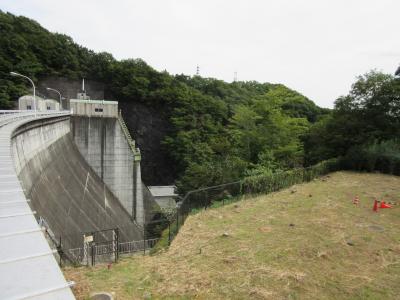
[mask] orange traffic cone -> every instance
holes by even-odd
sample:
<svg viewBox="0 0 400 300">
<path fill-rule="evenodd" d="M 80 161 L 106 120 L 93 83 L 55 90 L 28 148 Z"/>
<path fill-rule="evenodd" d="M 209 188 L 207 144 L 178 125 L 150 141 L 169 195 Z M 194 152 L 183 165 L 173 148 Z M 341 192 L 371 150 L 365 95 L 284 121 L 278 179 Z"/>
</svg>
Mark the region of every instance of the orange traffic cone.
<svg viewBox="0 0 400 300">
<path fill-rule="evenodd" d="M 388 204 L 386 204 L 383 200 L 380 205 L 380 208 L 390 208 L 392 207 Z"/>
<path fill-rule="evenodd" d="M 373 208 L 374 213 L 375 212 L 379 211 L 378 210 L 378 202 L 375 198 Z"/>
</svg>

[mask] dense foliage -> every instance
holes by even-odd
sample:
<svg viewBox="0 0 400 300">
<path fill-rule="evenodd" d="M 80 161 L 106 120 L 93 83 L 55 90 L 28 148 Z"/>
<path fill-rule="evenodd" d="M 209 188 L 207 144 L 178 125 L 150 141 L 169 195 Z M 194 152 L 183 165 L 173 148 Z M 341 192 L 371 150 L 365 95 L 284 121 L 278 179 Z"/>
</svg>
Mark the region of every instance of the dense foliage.
<svg viewBox="0 0 400 300">
<path fill-rule="evenodd" d="M 380 153 L 389 155 L 385 149 L 390 146 L 390 155 L 395 156 L 400 154 L 399 143 L 387 141 L 399 138 L 400 134 L 400 80 L 390 75 L 375 71 L 370 72 L 359 77 L 353 85 L 348 95 L 338 98 L 335 103 L 335 108 L 332 113 L 313 125 L 306 137 L 304 137 L 307 163 L 311 164 L 332 157 L 347 156 L 348 166 L 350 160 L 367 159 L 375 148 L 375 154 Z"/>
<path fill-rule="evenodd" d="M 375 142 L 370 144 L 359 146 L 355 146 L 350 149 L 345 156 L 341 158 L 341 168 L 345 169 L 372 172 L 379 172 L 397 175 L 400 175 L 400 140 L 387 140 L 389 141 Z"/>
<path fill-rule="evenodd" d="M 62 34 L 51 33 L 32 20 L 7 13 L 0 12 L 0 108 L 12 108 L 17 98 L 28 91 L 29 86 L 24 80 L 10 77 L 9 72 L 14 71 L 30 76 L 36 81 L 48 76 L 60 76 L 75 79 L 83 77 L 103 82 L 110 93 L 119 101 L 138 102 L 161 110 L 172 128 L 162 145 L 171 157 L 171 170 L 175 170 L 178 184 L 182 191 L 199 187 L 237 180 L 247 175 L 268 174 L 302 166 L 304 162 L 304 148 L 302 137 L 315 121 L 326 122 L 323 116 L 330 112 L 318 107 L 304 96 L 279 84 L 248 82 L 239 82 L 229 83 L 214 79 L 181 75 L 172 76 L 166 72 L 158 72 L 139 59 L 133 59 L 118 61 L 109 53 L 96 53 L 74 43 L 71 38 Z M 311 135 L 308 141 L 312 142 Z"/>
</svg>

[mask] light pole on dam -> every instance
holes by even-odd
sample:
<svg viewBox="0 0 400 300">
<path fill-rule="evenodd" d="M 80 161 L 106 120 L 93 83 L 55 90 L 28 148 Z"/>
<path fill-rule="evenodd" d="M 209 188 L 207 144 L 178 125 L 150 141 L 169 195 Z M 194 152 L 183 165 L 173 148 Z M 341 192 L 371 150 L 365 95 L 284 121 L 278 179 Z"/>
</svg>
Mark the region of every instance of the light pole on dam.
<svg viewBox="0 0 400 300">
<path fill-rule="evenodd" d="M 57 90 L 49 87 L 47 87 L 46 90 L 55 92 L 59 95 L 60 109 L 61 111 L 63 107 L 62 106 L 62 100 L 63 98 L 60 91 Z"/>
<path fill-rule="evenodd" d="M 37 117 L 37 113 L 36 100 L 36 88 L 34 83 L 32 79 L 27 76 L 14 72 L 10 72 L 10 75 L 15 76 L 23 77 L 24 78 L 28 80 L 29 80 L 33 87 L 33 100 L 34 106 L 35 118 Z"/>
</svg>

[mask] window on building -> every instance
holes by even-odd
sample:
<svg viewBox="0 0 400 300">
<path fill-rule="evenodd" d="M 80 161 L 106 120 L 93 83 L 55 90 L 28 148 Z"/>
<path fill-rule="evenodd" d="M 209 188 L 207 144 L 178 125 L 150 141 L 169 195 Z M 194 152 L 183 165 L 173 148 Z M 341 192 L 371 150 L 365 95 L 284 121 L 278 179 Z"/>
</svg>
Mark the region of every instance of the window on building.
<svg viewBox="0 0 400 300">
<path fill-rule="evenodd" d="M 103 112 L 103 108 L 95 108 L 95 112 Z"/>
<path fill-rule="evenodd" d="M 27 110 L 31 110 L 32 109 L 31 105 L 27 105 Z"/>
<path fill-rule="evenodd" d="M 47 106 L 47 110 L 51 110 L 51 107 L 49 106 Z"/>
</svg>

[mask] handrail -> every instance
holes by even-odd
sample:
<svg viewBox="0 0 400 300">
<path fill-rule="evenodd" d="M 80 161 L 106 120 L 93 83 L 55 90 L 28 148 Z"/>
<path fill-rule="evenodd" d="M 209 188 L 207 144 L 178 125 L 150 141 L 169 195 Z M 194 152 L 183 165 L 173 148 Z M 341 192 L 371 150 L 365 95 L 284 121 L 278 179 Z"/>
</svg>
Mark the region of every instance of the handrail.
<svg viewBox="0 0 400 300">
<path fill-rule="evenodd" d="M 126 139 L 127 140 L 132 152 L 134 156 L 134 160 L 136 161 L 140 161 L 141 159 L 140 149 L 135 147 L 135 142 L 131 136 L 124 120 L 122 116 L 121 111 L 119 111 L 118 116 L 118 120 Z"/>
</svg>

